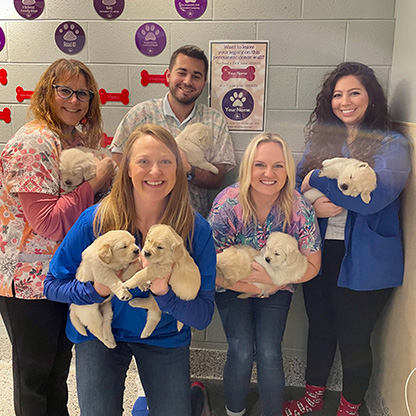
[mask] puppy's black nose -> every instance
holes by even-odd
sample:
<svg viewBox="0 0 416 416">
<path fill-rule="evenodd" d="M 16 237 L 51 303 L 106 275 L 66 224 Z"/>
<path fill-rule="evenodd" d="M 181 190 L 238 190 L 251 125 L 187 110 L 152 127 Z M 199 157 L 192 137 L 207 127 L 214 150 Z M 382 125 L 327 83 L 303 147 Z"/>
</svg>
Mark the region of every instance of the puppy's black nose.
<svg viewBox="0 0 416 416">
<path fill-rule="evenodd" d="M 270 263 L 271 259 L 268 257 L 266 257 L 265 260 L 267 263 Z"/>
<path fill-rule="evenodd" d="M 139 249 L 135 249 L 133 253 L 136 255 L 138 255 L 140 251 Z"/>
<path fill-rule="evenodd" d="M 344 190 L 348 190 L 348 185 L 344 183 L 345 184 L 342 184 L 340 185 L 340 189 L 346 191 Z"/>
<path fill-rule="evenodd" d="M 151 255 L 151 253 L 147 251 L 144 251 L 143 254 L 145 257 L 150 257 Z"/>
<path fill-rule="evenodd" d="M 65 180 L 65 184 L 67 185 L 71 185 L 72 183 L 73 182 L 69 180 Z"/>
</svg>

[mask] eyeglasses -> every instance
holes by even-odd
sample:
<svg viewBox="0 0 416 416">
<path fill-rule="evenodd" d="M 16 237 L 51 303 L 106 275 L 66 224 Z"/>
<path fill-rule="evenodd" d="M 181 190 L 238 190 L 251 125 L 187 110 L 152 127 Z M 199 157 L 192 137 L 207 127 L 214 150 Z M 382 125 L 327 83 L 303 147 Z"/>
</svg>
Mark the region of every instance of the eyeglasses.
<svg viewBox="0 0 416 416">
<path fill-rule="evenodd" d="M 63 99 L 70 99 L 73 95 L 75 93 L 78 100 L 82 102 L 87 102 L 93 98 L 94 94 L 94 92 L 90 90 L 86 90 L 82 89 L 75 91 L 69 87 L 65 86 L 57 85 L 53 84 L 52 86 L 56 89 L 58 96 Z"/>
</svg>

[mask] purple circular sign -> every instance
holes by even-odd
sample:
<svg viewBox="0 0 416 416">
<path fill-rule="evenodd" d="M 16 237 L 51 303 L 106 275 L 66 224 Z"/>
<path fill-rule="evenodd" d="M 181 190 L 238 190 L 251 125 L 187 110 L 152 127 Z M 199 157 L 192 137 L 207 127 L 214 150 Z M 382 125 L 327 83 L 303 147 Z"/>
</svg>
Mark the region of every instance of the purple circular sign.
<svg viewBox="0 0 416 416">
<path fill-rule="evenodd" d="M 222 108 L 224 113 L 229 119 L 238 121 L 243 120 L 250 116 L 253 110 L 254 106 L 254 101 L 252 96 L 247 90 L 239 88 L 235 88 L 227 92 L 223 98 L 222 103 Z"/>
<path fill-rule="evenodd" d="M 0 50 L 1 52 L 5 45 L 5 35 L 3 30 L 0 26 Z"/>
<path fill-rule="evenodd" d="M 80 25 L 75 22 L 67 21 L 60 24 L 57 28 L 55 32 L 55 41 L 60 50 L 65 53 L 70 54 L 75 54 L 81 51 L 84 46 L 85 42 L 85 35 L 84 31 Z"/>
<path fill-rule="evenodd" d="M 19 15 L 26 19 L 30 20 L 35 19 L 41 15 L 44 9 L 44 0 L 14 0 L 14 5 L 16 10 Z"/>
<path fill-rule="evenodd" d="M 180 16 L 186 19 L 195 19 L 203 15 L 207 7 L 207 0 L 175 0 L 175 6 L 177 11 Z"/>
<path fill-rule="evenodd" d="M 94 0 L 94 7 L 99 16 L 105 19 L 115 19 L 119 17 L 122 13 L 124 9 L 125 4 L 125 0 Z"/>
<path fill-rule="evenodd" d="M 140 52 L 146 55 L 151 56 L 155 56 L 161 53 L 164 49 L 166 45 L 166 35 L 164 29 L 160 26 L 158 24 L 149 22 L 144 24 L 139 27 L 136 33 L 135 38 L 136 45 Z"/>
</svg>

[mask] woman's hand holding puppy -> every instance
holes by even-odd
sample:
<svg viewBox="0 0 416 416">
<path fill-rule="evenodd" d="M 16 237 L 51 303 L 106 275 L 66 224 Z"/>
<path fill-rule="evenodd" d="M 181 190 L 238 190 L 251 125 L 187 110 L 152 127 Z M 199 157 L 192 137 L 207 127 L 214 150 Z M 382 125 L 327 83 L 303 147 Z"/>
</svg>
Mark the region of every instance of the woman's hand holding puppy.
<svg viewBox="0 0 416 416">
<path fill-rule="evenodd" d="M 94 193 L 103 192 L 109 189 L 113 178 L 115 175 L 117 166 L 115 161 L 110 157 L 106 157 L 101 160 L 96 159 L 96 176 L 88 181 L 92 188 Z"/>
</svg>

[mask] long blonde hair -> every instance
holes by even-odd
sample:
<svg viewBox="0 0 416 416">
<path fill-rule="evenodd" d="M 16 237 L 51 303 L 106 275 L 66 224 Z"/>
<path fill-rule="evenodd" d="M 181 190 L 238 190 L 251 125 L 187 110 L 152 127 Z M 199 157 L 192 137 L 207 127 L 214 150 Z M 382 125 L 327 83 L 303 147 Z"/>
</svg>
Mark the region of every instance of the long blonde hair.
<svg viewBox="0 0 416 416">
<path fill-rule="evenodd" d="M 103 200 L 98 209 L 94 222 L 94 231 L 96 235 L 112 230 L 126 230 L 133 234 L 137 233 L 137 216 L 132 181 L 129 175 L 129 165 L 133 146 L 137 139 L 145 135 L 149 135 L 161 142 L 174 154 L 177 164 L 175 185 L 168 196 L 168 203 L 160 223 L 171 225 L 185 241 L 192 238 L 195 214 L 191 206 L 186 175 L 176 141 L 166 129 L 153 124 L 146 124 L 136 128 L 129 137 L 124 151 L 122 160 L 110 194 Z"/>
<path fill-rule="evenodd" d="M 62 124 L 55 112 L 55 91 L 52 84 L 63 83 L 70 79 L 77 79 L 81 76 L 85 77 L 88 89 L 93 91 L 94 95 L 89 102 L 88 112 L 79 127 L 82 133 L 83 145 L 92 148 L 98 148 L 102 133 L 102 121 L 98 88 L 97 84 L 91 72 L 87 66 L 78 60 L 61 58 L 52 63 L 41 76 L 32 95 L 28 114 L 32 114 L 36 120 L 46 124 L 49 129 L 58 135 L 61 140 L 65 142 L 68 138 L 64 134 L 62 130 Z"/>
<path fill-rule="evenodd" d="M 269 133 L 261 133 L 253 138 L 246 149 L 241 162 L 239 172 L 239 187 L 240 185 L 239 197 L 242 209 L 242 213 L 244 225 L 246 225 L 251 221 L 257 222 L 258 218 L 254 203 L 250 191 L 251 186 L 252 168 L 257 152 L 258 147 L 260 143 L 278 143 L 282 147 L 287 175 L 287 179 L 285 184 L 281 190 L 277 199 L 276 203 L 280 208 L 284 215 L 283 230 L 291 222 L 293 194 L 295 187 L 295 165 L 292 153 L 286 141 L 277 134 Z"/>
</svg>

